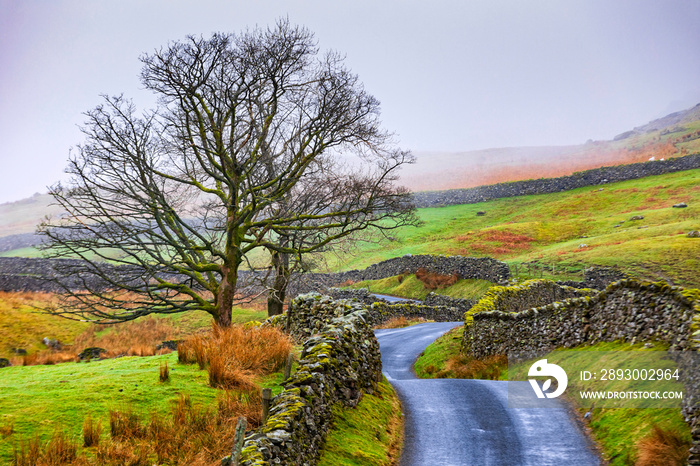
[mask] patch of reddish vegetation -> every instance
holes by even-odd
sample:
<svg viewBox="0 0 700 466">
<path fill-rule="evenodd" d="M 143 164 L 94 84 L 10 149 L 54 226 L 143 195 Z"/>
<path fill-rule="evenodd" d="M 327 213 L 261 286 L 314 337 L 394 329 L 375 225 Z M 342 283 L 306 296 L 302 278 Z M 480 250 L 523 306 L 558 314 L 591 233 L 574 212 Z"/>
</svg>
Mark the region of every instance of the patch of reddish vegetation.
<svg viewBox="0 0 700 466">
<path fill-rule="evenodd" d="M 574 253 L 578 253 L 592 250 L 593 249 L 596 247 L 598 247 L 598 245 L 594 245 L 592 246 L 587 246 L 578 248 L 572 251 Z"/>
<path fill-rule="evenodd" d="M 671 142 L 652 142 L 640 148 L 611 149 L 606 143 L 580 146 L 578 150 L 565 152 L 554 158 L 551 154 L 533 155 L 520 158 L 485 160 L 480 160 L 476 163 L 447 161 L 443 161 L 438 158 L 431 161 L 431 165 L 421 166 L 420 172 L 402 174 L 402 183 L 410 189 L 417 191 L 465 188 L 530 179 L 551 178 L 571 175 L 575 172 L 582 171 L 608 166 L 645 162 L 653 157 L 657 160 L 682 155 Z"/>
<path fill-rule="evenodd" d="M 433 290 L 445 288 L 454 284 L 459 280 L 459 276 L 455 273 L 451 275 L 443 275 L 435 272 L 431 272 L 424 268 L 419 268 L 414 275 L 424 284 L 425 288 Z"/>
<path fill-rule="evenodd" d="M 455 238 L 458 242 L 463 242 L 472 241 L 468 246 L 471 253 L 476 253 L 488 255 L 501 256 L 507 255 L 517 251 L 522 251 L 529 250 L 534 239 L 526 235 L 516 233 L 506 230 L 487 230 L 469 235 L 462 235 Z"/>
</svg>

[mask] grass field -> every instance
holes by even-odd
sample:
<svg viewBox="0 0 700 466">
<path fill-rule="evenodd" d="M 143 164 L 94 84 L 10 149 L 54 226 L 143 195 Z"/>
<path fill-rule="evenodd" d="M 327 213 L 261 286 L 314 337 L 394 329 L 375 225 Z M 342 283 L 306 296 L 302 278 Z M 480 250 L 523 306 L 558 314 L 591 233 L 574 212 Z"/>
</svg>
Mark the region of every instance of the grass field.
<svg viewBox="0 0 700 466">
<path fill-rule="evenodd" d="M 102 326 L 69 320 L 39 312 L 35 308 L 44 306 L 55 298 L 50 294 L 18 293 L 0 293 L 0 357 L 10 358 L 14 366 L 1 369 L 0 386 L 0 464 L 10 464 L 14 449 L 31 442 L 46 447 L 57 432 L 64 434 L 67 440 L 78 445 L 82 444 L 81 433 L 84 419 L 88 416 L 103 426 L 104 438 L 109 438 L 110 411 L 134 413 L 146 424 L 155 413 L 165 419 L 185 396 L 196 412 L 215 411 L 224 391 L 210 387 L 210 375 L 196 365 L 179 365 L 177 353 L 155 355 L 155 345 L 165 340 L 179 340 L 194 334 L 203 334 L 211 328 L 212 318 L 207 314 L 194 312 L 158 317 L 148 317 L 124 324 Z M 145 357 L 130 356 L 87 362 L 58 362 L 77 359 L 75 355 L 83 349 L 92 345 L 107 349 L 109 355 L 145 355 Z M 232 319 L 236 323 L 265 319 L 266 310 L 235 308 Z M 272 386 L 277 393 L 282 375 L 278 374 L 260 379 L 261 386 Z M 60 341 L 65 346 L 59 351 L 48 349 L 41 340 L 45 337 Z M 169 380 L 160 382 L 160 369 L 166 362 L 169 367 Z M 15 355 L 15 347 L 27 351 L 27 356 Z M 86 449 L 88 456 L 95 454 L 94 449 Z"/>
<path fill-rule="evenodd" d="M 635 276 L 656 281 L 662 279 L 687 287 L 700 287 L 700 239 L 685 236 L 691 230 L 700 230 L 700 169 L 610 184 L 602 187 L 585 187 L 566 192 L 501 199 L 475 204 L 419 209 L 418 214 L 424 223 L 421 227 L 408 228 L 392 233 L 393 241 L 364 244 L 335 264 L 340 270 L 359 269 L 380 261 L 406 254 L 440 254 L 495 257 L 512 265 L 535 261 L 541 264 L 554 265 L 563 272 L 580 270 L 587 265 L 616 265 Z M 688 208 L 675 208 L 671 206 L 684 201 Z M 486 216 L 476 216 L 477 211 L 486 211 Z M 631 220 L 636 216 L 643 216 L 642 220 Z"/>
<path fill-rule="evenodd" d="M 48 366 L 23 366 L 3 368 L 0 380 L 0 431 L 13 433 L 0 437 L 0 464 L 9 464 L 12 458 L 13 447 L 36 436 L 45 444 L 55 432 L 60 431 L 75 443 L 82 444 L 82 428 L 84 419 L 88 416 L 106 428 L 103 437 L 107 439 L 110 425 L 109 410 L 134 413 L 145 422 L 155 413 L 166 418 L 171 412 L 181 395 L 188 396 L 192 404 L 202 410 L 216 409 L 218 398 L 222 396 L 223 391 L 209 387 L 207 371 L 200 370 L 197 365 L 183 365 L 177 363 L 178 358 L 176 353 L 147 357 L 126 357 L 81 363 L 65 363 Z M 273 388 L 276 393 L 280 390 L 281 372 L 263 379 L 261 386 Z M 159 369 L 167 361 L 170 374 L 168 382 L 160 382 Z"/>
</svg>

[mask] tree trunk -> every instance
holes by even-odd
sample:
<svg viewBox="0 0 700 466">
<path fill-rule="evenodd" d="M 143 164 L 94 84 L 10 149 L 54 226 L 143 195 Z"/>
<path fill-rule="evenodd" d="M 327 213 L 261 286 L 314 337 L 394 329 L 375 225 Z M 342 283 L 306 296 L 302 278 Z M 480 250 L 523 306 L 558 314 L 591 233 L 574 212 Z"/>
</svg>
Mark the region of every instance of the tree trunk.
<svg viewBox="0 0 700 466">
<path fill-rule="evenodd" d="M 217 315 L 214 316 L 216 324 L 222 327 L 228 327 L 231 325 L 232 309 L 235 297 L 237 278 L 237 267 L 228 267 L 224 264 L 222 267 L 222 280 L 219 286 L 217 301 Z"/>
<path fill-rule="evenodd" d="M 286 289 L 288 284 L 289 272 L 289 258 L 287 253 L 280 253 L 273 250 L 271 260 L 272 266 L 275 272 L 275 276 L 272 288 L 268 294 L 268 317 L 272 316 L 282 314 L 286 295 Z"/>
</svg>

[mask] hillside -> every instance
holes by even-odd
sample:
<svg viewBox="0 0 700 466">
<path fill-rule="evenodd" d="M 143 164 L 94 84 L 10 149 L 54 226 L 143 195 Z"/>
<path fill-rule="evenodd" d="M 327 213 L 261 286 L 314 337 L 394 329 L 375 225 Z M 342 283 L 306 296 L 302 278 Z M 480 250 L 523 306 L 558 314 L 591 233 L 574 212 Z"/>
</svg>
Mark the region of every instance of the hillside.
<svg viewBox="0 0 700 466">
<path fill-rule="evenodd" d="M 652 157 L 659 159 L 700 151 L 700 104 L 692 108 L 671 114 L 619 135 L 611 141 L 589 141 L 584 144 L 572 146 L 499 148 L 475 151 L 450 153 L 442 152 L 415 152 L 417 160 L 415 164 L 402 169 L 401 180 L 410 190 L 417 191 L 465 188 L 508 181 L 564 176 L 579 171 L 605 166 L 647 161 Z"/>
<path fill-rule="evenodd" d="M 470 256 L 488 256 L 503 260 L 512 265 L 534 262 L 561 270 L 568 268 L 579 270 L 588 265 L 617 266 L 637 277 L 653 280 L 666 280 L 673 284 L 695 288 L 700 287 L 697 271 L 700 267 L 700 239 L 686 236 L 690 230 L 700 230 L 700 169 L 686 171 L 609 184 L 604 187 L 584 187 L 564 192 L 499 199 L 475 204 L 419 209 L 424 225 L 395 232 L 387 242 L 363 244 L 360 250 L 340 259 L 336 265 L 343 269 L 360 269 L 382 260 L 406 254 L 456 254 Z M 673 208 L 678 203 L 688 204 L 687 208 Z"/>
<path fill-rule="evenodd" d="M 28 234 L 32 233 L 36 230 L 36 226 L 48 215 L 59 215 L 64 211 L 56 206 L 52 205 L 53 199 L 49 194 L 37 194 L 31 197 L 17 201 L 0 204 L 0 238 L 12 235 Z"/>
<path fill-rule="evenodd" d="M 400 182 L 414 191 L 443 190 L 487 185 L 501 182 L 566 176 L 575 172 L 599 167 L 648 161 L 652 157 L 658 159 L 680 156 L 700 151 L 700 104 L 690 109 L 670 114 L 617 136 L 613 141 L 591 141 L 578 146 L 496 148 L 477 151 L 452 153 L 430 152 L 417 152 L 417 163 L 402 169 Z M 52 204 L 52 198 L 46 194 L 36 194 L 29 198 L 14 202 L 0 204 L 0 256 L 12 256 L 35 257 L 39 252 L 33 247 L 40 239 L 33 235 L 37 225 L 48 215 L 61 216 L 62 210 Z"/>
</svg>

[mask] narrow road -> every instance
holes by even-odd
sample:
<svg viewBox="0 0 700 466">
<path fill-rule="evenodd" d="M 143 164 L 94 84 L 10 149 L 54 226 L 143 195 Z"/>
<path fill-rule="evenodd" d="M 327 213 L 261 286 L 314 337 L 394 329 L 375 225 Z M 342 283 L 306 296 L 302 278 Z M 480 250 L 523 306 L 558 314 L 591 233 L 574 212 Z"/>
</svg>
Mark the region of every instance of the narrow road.
<svg viewBox="0 0 700 466">
<path fill-rule="evenodd" d="M 391 303 L 408 302 L 414 302 L 417 300 L 415 300 L 404 298 L 388 295 L 372 293 L 372 296 L 379 298 Z"/>
<path fill-rule="evenodd" d="M 517 382 L 453 379 L 417 379 L 412 370 L 412 365 L 424 348 L 442 334 L 461 323 L 427 323 L 400 329 L 375 330 L 381 349 L 384 374 L 396 390 L 403 404 L 405 416 L 405 435 L 401 466 L 473 465 L 599 465 L 599 460 L 589 447 L 589 443 L 570 417 L 567 409 L 520 409 L 508 408 L 508 383 L 528 383 Z"/>
</svg>

